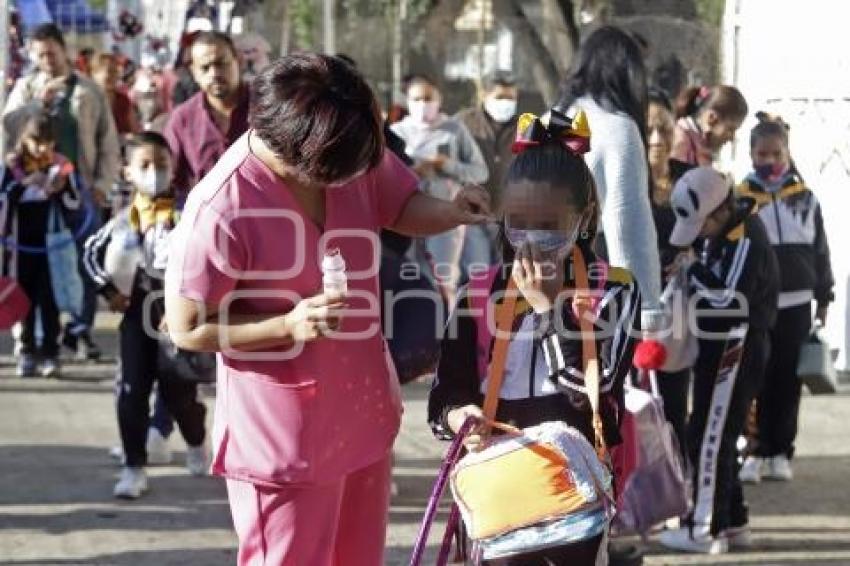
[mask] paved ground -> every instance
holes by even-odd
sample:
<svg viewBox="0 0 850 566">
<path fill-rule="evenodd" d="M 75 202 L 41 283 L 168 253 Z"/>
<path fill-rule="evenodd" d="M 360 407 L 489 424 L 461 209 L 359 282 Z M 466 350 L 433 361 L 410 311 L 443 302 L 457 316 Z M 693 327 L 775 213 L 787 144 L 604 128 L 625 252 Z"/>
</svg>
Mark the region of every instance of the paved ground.
<svg viewBox="0 0 850 566">
<path fill-rule="evenodd" d="M 0 565 L 186 565 L 209 566 L 234 564 L 234 541 L 222 482 L 214 478 L 190 478 L 182 467 L 182 443 L 175 438 L 171 442 L 178 454 L 178 465 L 151 469 L 151 493 L 140 502 L 116 502 L 110 494 L 118 470 L 106 452 L 117 439 L 111 383 L 113 365 L 68 365 L 63 380 L 20 380 L 12 377 L 11 359 L 0 357 Z M 796 481 L 788 484 L 767 484 L 747 489 L 753 512 L 756 548 L 751 552 L 716 558 L 674 555 L 650 544 L 646 565 L 712 564 L 821 565 L 850 565 L 850 418 L 850 390 L 836 396 L 804 398 Z M 405 564 L 440 457 L 441 446 L 433 440 L 423 425 L 426 389 L 419 384 L 405 389 L 407 410 L 402 434 L 396 448 L 396 477 L 399 493 L 392 503 L 387 565 Z M 8 340 L 0 340 L 0 352 L 9 352 Z"/>
</svg>

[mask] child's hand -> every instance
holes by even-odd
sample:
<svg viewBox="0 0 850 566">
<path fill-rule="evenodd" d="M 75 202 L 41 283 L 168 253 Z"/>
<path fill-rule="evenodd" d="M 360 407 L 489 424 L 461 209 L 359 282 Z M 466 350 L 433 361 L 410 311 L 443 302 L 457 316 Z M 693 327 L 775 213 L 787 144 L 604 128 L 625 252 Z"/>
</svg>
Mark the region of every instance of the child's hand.
<svg viewBox="0 0 850 566">
<path fill-rule="evenodd" d="M 543 313 L 552 310 L 564 285 L 565 277 L 565 256 L 561 254 L 544 254 L 536 247 L 527 242 L 517 250 L 513 266 L 512 276 L 519 290 L 528 302 L 537 313 Z"/>
<path fill-rule="evenodd" d="M 129 306 L 129 298 L 119 292 L 115 292 L 109 300 L 109 307 L 111 311 L 116 312 L 125 312 Z"/>
<path fill-rule="evenodd" d="M 828 305 L 818 305 L 816 311 L 815 320 L 822 326 L 826 326 L 828 310 Z"/>
<path fill-rule="evenodd" d="M 469 417 L 474 417 L 480 420 L 481 424 L 473 429 L 464 441 L 464 444 L 468 450 L 475 451 L 481 448 L 483 444 L 483 438 L 481 434 L 484 423 L 484 416 L 481 407 L 471 404 L 448 411 L 446 418 L 449 428 L 457 435 L 463 425 Z"/>
</svg>

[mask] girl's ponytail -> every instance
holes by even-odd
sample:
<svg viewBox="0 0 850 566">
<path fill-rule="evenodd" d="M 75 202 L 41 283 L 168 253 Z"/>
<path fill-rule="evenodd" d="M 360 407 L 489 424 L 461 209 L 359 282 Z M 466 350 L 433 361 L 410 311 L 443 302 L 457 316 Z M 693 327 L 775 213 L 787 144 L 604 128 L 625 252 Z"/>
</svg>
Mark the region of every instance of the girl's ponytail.
<svg viewBox="0 0 850 566">
<path fill-rule="evenodd" d="M 681 93 L 676 102 L 676 118 L 695 116 L 706 110 L 713 110 L 723 119 L 739 121 L 744 119 L 748 112 L 748 106 L 742 93 L 734 86 L 725 85 L 707 86 L 703 85 L 689 88 Z"/>
</svg>

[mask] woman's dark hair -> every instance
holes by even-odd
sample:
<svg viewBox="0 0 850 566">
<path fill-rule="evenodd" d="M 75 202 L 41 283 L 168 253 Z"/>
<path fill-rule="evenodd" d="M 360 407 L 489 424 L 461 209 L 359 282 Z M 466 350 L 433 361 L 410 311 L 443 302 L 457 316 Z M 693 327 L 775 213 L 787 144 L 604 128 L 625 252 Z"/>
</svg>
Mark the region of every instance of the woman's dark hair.
<svg viewBox="0 0 850 566">
<path fill-rule="evenodd" d="M 652 87 L 650 87 L 648 91 L 648 103 L 657 105 L 665 108 L 672 113 L 673 109 L 670 99 L 663 90 Z"/>
<path fill-rule="evenodd" d="M 405 77 L 404 86 L 404 92 L 407 93 L 414 85 L 426 85 L 436 89 L 439 88 L 436 82 L 430 76 L 423 74 L 411 74 Z"/>
<path fill-rule="evenodd" d="M 299 53 L 278 59 L 267 67 L 253 80 L 250 113 L 250 124 L 257 134 L 284 163 L 296 167 L 314 181 L 325 183 L 337 181 L 378 165 L 382 159 L 384 147 L 382 121 L 377 102 L 370 87 L 356 69 L 339 58 L 315 53 Z"/>
<path fill-rule="evenodd" d="M 46 23 L 40 25 L 34 29 L 31 36 L 31 40 L 43 42 L 48 41 L 53 41 L 59 44 L 64 49 L 66 45 L 63 34 L 59 27 L 52 23 Z"/>
<path fill-rule="evenodd" d="M 679 96 L 676 102 L 676 118 L 696 116 L 707 110 L 714 110 L 722 119 L 743 120 L 749 111 L 745 98 L 737 88 L 727 85 L 718 85 L 716 86 L 701 86 L 691 87 L 683 91 Z"/>
<path fill-rule="evenodd" d="M 595 31 L 583 42 L 576 61 L 562 88 L 562 95 L 558 106 L 566 110 L 580 97 L 588 95 L 598 104 L 609 111 L 625 113 L 636 123 L 646 147 L 647 81 L 647 74 L 640 46 L 631 35 L 619 28 L 612 26 L 603 26 Z"/>
<path fill-rule="evenodd" d="M 56 138 L 55 123 L 47 113 L 43 112 L 32 112 L 25 120 L 21 128 L 16 147 L 18 154 L 25 148 L 24 144 L 26 139 L 33 139 L 42 142 L 56 142 Z"/>
<path fill-rule="evenodd" d="M 537 146 L 529 147 L 514 157 L 506 176 L 505 185 L 508 191 L 511 185 L 527 182 L 545 184 L 559 193 L 568 204 L 580 210 L 594 209 L 587 232 L 582 234 L 579 239 L 589 244 L 595 239 L 598 229 L 599 201 L 593 176 L 582 157 L 556 141 Z M 506 258 L 513 257 L 513 249 L 507 241 L 506 236 L 502 234 L 503 251 Z"/>
<path fill-rule="evenodd" d="M 751 131 L 750 140 L 750 148 L 754 147 L 760 138 L 777 137 L 781 139 L 787 147 L 789 144 L 789 125 L 783 121 L 781 117 L 773 115 L 761 111 L 755 114 L 759 122 Z"/>
</svg>

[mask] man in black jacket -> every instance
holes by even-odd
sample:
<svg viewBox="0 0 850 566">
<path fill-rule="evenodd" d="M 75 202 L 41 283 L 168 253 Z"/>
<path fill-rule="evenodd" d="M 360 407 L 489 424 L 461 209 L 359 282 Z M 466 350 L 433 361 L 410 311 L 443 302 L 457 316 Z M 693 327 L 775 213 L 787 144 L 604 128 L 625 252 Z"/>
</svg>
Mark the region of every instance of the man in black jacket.
<svg viewBox="0 0 850 566">
<path fill-rule="evenodd" d="M 693 411 L 689 423 L 689 449 L 694 471 L 694 508 L 683 529 L 667 531 L 661 537 L 662 544 L 681 550 L 710 554 L 725 553 L 731 546 L 748 545 L 748 515 L 738 474 L 736 442 L 743 430 L 751 403 L 761 386 L 769 353 L 769 332 L 775 322 L 779 275 L 776 258 L 762 223 L 752 212 L 752 201 L 735 199 L 730 185 L 722 175 L 709 167 L 700 167 L 685 174 L 675 186 L 671 201 L 677 220 L 669 241 L 678 247 L 693 247 L 700 257 L 688 270 L 692 290 L 690 328 L 698 332 L 700 351 L 694 371 Z"/>
</svg>

